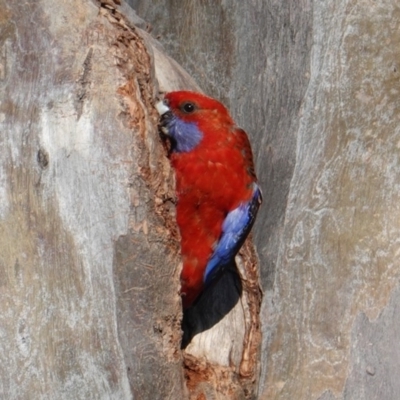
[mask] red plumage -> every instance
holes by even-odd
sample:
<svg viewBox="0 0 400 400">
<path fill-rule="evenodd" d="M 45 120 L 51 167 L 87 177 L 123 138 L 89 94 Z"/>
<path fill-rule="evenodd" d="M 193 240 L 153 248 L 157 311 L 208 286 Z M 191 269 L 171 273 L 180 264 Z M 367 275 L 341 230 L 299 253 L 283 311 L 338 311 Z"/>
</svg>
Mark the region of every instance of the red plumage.
<svg viewBox="0 0 400 400">
<path fill-rule="evenodd" d="M 228 213 L 244 202 L 249 201 L 253 193 L 253 184 L 256 180 L 251 149 L 246 133 L 235 125 L 226 108 L 218 101 L 197 93 L 181 91 L 168 93 L 165 97 L 165 102 L 174 116 L 186 123 L 195 123 L 202 136 L 200 142 L 190 151 L 171 153 L 170 160 L 176 173 L 177 209 L 177 221 L 181 235 L 181 250 L 183 261 L 183 269 L 181 275 L 183 307 L 187 309 L 204 289 L 204 273 L 208 262 L 221 236 L 223 223 Z M 196 107 L 191 113 L 185 112 L 183 106 L 189 102 Z"/>
</svg>

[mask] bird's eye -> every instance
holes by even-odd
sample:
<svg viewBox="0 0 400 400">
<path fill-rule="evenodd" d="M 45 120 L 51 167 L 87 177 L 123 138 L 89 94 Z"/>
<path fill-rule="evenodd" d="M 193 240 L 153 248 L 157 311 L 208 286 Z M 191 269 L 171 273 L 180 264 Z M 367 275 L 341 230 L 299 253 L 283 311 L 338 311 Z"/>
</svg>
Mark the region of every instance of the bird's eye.
<svg viewBox="0 0 400 400">
<path fill-rule="evenodd" d="M 191 113 L 195 110 L 195 106 L 194 104 L 190 102 L 187 102 L 183 104 L 181 108 L 185 113 Z"/>
</svg>

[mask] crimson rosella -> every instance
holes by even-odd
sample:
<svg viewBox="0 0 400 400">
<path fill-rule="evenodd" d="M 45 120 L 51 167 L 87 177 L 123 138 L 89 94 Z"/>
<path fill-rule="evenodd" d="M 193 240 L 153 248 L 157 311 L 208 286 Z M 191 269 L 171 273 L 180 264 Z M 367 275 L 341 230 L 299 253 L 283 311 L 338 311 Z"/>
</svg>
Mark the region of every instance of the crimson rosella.
<svg viewBox="0 0 400 400">
<path fill-rule="evenodd" d="M 161 116 L 161 130 L 168 137 L 170 144 L 170 160 L 176 175 L 177 209 L 177 222 L 181 236 L 181 251 L 183 262 L 183 269 L 181 275 L 181 293 L 184 309 L 190 307 L 205 288 L 219 277 L 226 266 L 232 262 L 247 236 L 253 224 L 262 198 L 255 174 L 251 147 L 246 133 L 235 125 L 226 108 L 219 102 L 202 94 L 186 91 L 166 93 L 164 101 L 157 104 L 157 108 Z"/>
</svg>

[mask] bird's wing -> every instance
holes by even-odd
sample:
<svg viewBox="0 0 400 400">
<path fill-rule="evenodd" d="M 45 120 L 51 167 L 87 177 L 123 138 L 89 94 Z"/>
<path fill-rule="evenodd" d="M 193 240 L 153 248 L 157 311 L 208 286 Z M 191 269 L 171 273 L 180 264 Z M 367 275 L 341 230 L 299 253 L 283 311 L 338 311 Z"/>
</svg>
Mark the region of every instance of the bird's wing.
<svg viewBox="0 0 400 400">
<path fill-rule="evenodd" d="M 254 222 L 257 212 L 262 200 L 261 190 L 255 182 L 252 198 L 249 201 L 242 203 L 236 208 L 228 213 L 223 222 L 222 229 L 222 233 L 217 245 L 210 259 L 207 264 L 203 279 L 206 285 L 219 275 L 225 266 L 231 262 L 244 242 Z"/>
</svg>

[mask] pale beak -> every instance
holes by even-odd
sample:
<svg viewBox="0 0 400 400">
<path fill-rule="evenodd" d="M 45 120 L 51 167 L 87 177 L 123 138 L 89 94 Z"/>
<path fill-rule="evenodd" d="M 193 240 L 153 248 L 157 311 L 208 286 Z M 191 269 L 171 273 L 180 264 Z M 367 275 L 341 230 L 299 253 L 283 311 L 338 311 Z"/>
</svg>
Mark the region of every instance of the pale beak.
<svg viewBox="0 0 400 400">
<path fill-rule="evenodd" d="M 156 108 L 159 114 L 162 115 L 170 111 L 170 109 L 163 101 L 159 101 L 156 105 Z"/>
</svg>

